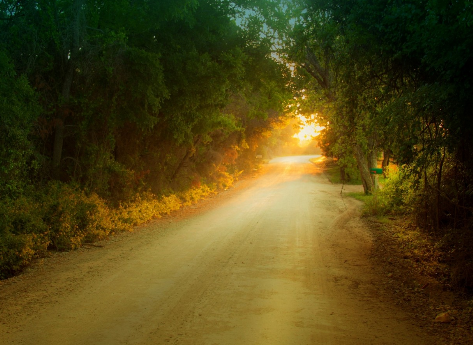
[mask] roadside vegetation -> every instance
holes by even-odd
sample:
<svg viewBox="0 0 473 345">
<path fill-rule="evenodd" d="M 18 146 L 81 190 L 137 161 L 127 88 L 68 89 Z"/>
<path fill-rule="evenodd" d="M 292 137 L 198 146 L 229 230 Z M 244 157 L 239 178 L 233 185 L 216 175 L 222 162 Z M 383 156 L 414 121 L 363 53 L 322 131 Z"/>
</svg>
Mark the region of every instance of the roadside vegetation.
<svg viewBox="0 0 473 345">
<path fill-rule="evenodd" d="M 361 185 L 362 183 L 360 178 L 359 173 L 356 169 L 345 170 L 345 174 L 344 177 L 341 173 L 340 166 L 336 160 L 330 159 L 324 162 L 325 169 L 324 173 L 327 177 L 331 183 L 336 184 Z M 312 162 L 316 163 L 318 159 L 311 159 Z"/>
<path fill-rule="evenodd" d="M 383 293 L 397 305 L 411 313 L 413 320 L 438 338 L 439 342 L 455 344 L 471 344 L 473 337 L 473 292 L 471 288 L 472 270 L 470 258 L 473 239 L 460 229 L 445 228 L 438 232 L 433 231 L 419 225 L 417 208 L 420 208 L 417 188 L 413 185 L 414 179 L 391 164 L 391 169 L 385 178 L 380 179 L 380 188 L 369 194 L 361 192 L 344 194 L 363 202 L 362 214 L 371 231 L 374 241 L 371 255 L 384 287 Z M 326 174 L 331 182 L 341 184 L 340 170 L 336 163 L 332 162 L 326 165 Z M 361 181 L 353 183 L 361 185 Z"/>
<path fill-rule="evenodd" d="M 380 179 L 379 188 L 370 194 L 352 192 L 345 194 L 363 202 L 362 214 L 371 221 L 376 223 L 378 228 L 383 228 L 389 233 L 404 258 L 412 260 L 420 273 L 435 279 L 447 289 L 459 291 L 465 293 L 472 293 L 471 287 L 473 276 L 473 267 L 468 260 L 473 242 L 473 238 L 459 229 L 450 228 L 437 232 L 427 229 L 419 225 L 423 222 L 417 218 L 421 215 L 417 212 L 422 205 L 422 201 L 419 197 L 414 178 L 409 178 L 403 170 L 391 165 L 392 167 L 385 177 Z M 341 184 L 340 170 L 337 164 L 329 161 L 326 165 L 325 174 L 332 183 Z M 351 183 L 361 185 L 361 181 L 355 181 Z"/>
<path fill-rule="evenodd" d="M 263 2 L 204 0 L 157 1 L 97 1 L 81 0 L 51 1 L 6 1 L 0 1 L 0 279 L 7 278 L 19 272 L 33 259 L 54 251 L 70 250 L 169 212 L 231 185 L 240 176 L 253 171 L 261 161 L 255 156 L 271 157 L 284 136 L 293 134 L 287 109 L 293 97 L 290 69 L 281 59 L 275 59 L 272 35 L 281 30 L 282 9 L 276 1 Z"/>
<path fill-rule="evenodd" d="M 47 188 L 36 193 L 14 199 L 3 200 L 0 204 L 2 234 L 0 252 L 1 265 L 0 278 L 9 277 L 19 272 L 35 258 L 47 256 L 48 250 L 65 251 L 76 249 L 85 244 L 104 239 L 109 235 L 122 231 L 132 231 L 133 227 L 177 210 L 183 206 L 191 204 L 216 192 L 205 185 L 159 198 L 151 193 L 142 193 L 116 207 L 112 207 L 95 193 L 86 193 L 79 188 L 60 182 L 51 182 Z"/>
<path fill-rule="evenodd" d="M 294 118 L 305 116 L 324 128 L 317 139 L 324 155 L 337 161 L 337 167 L 330 165 L 327 173 L 332 182 L 363 183 L 367 212 L 389 222 L 390 217 L 405 217 L 422 239 L 426 235 L 443 254 L 436 259 L 450 267 L 449 285 L 467 292 L 473 291 L 473 124 L 471 120 L 473 67 L 473 7 L 470 1 L 404 0 L 354 1 L 310 0 L 279 1 L 275 0 L 247 1 L 194 0 L 164 1 L 23 1 L 3 0 L 0 9 L 0 278 L 7 278 L 49 250 L 67 250 L 155 217 L 217 190 L 228 188 L 238 176 L 252 171 L 262 161 L 279 152 L 289 153 L 294 140 Z M 369 170 L 381 167 L 385 174 L 381 190 Z M 388 171 L 391 161 L 396 161 L 399 171 Z"/>
<path fill-rule="evenodd" d="M 360 178 L 364 189 L 365 213 L 380 217 L 388 224 L 392 218 L 404 218 L 410 233 L 399 232 L 399 246 L 413 253 L 421 251 L 442 253 L 428 258 L 440 266 L 449 267 L 448 286 L 458 291 L 473 292 L 473 124 L 471 120 L 473 65 L 473 37 L 471 33 L 473 22 L 473 8 L 468 1 L 449 2 L 432 0 L 420 1 L 317 1 L 299 0 L 300 14 L 297 18 L 293 34 L 295 42 L 289 49 L 296 64 L 296 72 L 300 85 L 298 97 L 300 114 L 316 114 L 318 125 L 326 127 L 317 138 L 323 153 L 337 161 L 339 180 L 346 184 Z M 369 171 L 374 168 L 382 168 L 387 181 L 377 180 L 383 187 L 378 190 L 374 176 Z M 396 173 L 387 170 L 393 160 L 400 169 Z M 335 182 L 335 168 L 329 166 L 327 174 Z"/>
<path fill-rule="evenodd" d="M 396 221 L 398 225 L 394 234 L 401 250 L 405 251 L 405 256 L 421 263 L 421 269 L 428 275 L 438 280 L 445 288 L 468 293 L 473 293 L 473 263 L 471 259 L 473 243 L 473 237 L 471 232 L 464 229 L 445 226 L 437 230 L 431 227 L 425 227 L 425 217 L 429 216 L 424 213 L 426 201 L 419 196 L 415 179 L 401 176 L 405 172 L 401 171 L 391 176 L 382 187 L 365 200 L 364 213 L 369 216 L 375 216 L 379 219 L 386 219 L 386 224 L 390 224 L 390 220 Z M 399 227 L 399 219 L 403 220 Z"/>
</svg>

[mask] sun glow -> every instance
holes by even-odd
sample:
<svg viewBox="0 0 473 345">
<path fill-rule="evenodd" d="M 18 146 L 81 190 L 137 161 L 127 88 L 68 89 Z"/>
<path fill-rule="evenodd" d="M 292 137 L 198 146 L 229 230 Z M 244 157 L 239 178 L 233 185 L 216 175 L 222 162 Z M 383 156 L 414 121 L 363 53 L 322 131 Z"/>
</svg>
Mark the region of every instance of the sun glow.
<svg viewBox="0 0 473 345">
<path fill-rule="evenodd" d="M 325 128 L 325 127 L 317 125 L 317 123 L 313 120 L 315 119 L 315 115 L 311 115 L 310 119 L 305 117 L 305 116 L 300 115 L 298 116 L 301 122 L 301 130 L 292 137 L 297 138 L 301 141 L 299 142 L 309 141 L 319 135 L 321 130 Z"/>
</svg>

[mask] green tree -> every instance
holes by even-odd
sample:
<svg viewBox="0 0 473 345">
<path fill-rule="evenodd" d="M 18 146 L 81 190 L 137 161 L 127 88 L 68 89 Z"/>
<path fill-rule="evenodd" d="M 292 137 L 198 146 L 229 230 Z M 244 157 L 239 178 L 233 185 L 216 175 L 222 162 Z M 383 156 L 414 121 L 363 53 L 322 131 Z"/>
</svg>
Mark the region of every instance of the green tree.
<svg viewBox="0 0 473 345">
<path fill-rule="evenodd" d="M 399 162 L 409 165 L 411 171 L 417 178 L 423 202 L 421 208 L 425 225 L 438 229 L 442 222 L 459 225 L 459 219 L 469 218 L 467 209 L 472 202 L 469 193 L 472 182 L 472 125 L 470 120 L 472 67 L 471 60 L 472 35 L 470 29 L 473 9 L 469 1 L 450 2 L 433 0 L 421 1 L 380 1 L 359 0 L 346 2 L 324 1 L 304 1 L 299 4 L 305 8 L 294 38 L 298 49 L 293 56 L 317 82 L 318 92 L 317 97 L 323 96 L 335 105 L 331 114 L 329 131 L 335 131 L 336 142 L 353 137 L 362 150 L 354 150 L 359 162 L 367 160 L 360 153 L 368 154 L 376 149 L 392 152 Z M 452 223 L 445 214 L 463 214 Z M 461 181 L 462 189 L 454 181 Z M 310 52 L 316 57 L 315 64 Z"/>
<path fill-rule="evenodd" d="M 17 76 L 5 52 L 0 51 L 0 102 L 1 106 L 0 117 L 0 194 L 3 198 L 8 197 L 16 197 L 24 193 L 31 184 L 29 178 L 35 171 L 38 165 L 39 157 L 35 157 L 34 143 L 31 136 L 35 123 L 41 110 L 34 92 L 30 86 L 25 76 Z"/>
<path fill-rule="evenodd" d="M 39 116 L 40 134 L 36 138 L 36 149 L 50 160 L 42 171 L 44 180 L 51 178 L 77 182 L 87 189 L 108 197 L 118 197 L 118 190 L 133 190 L 152 185 L 155 192 L 165 189 L 205 164 L 206 152 L 219 148 L 223 152 L 248 140 L 271 128 L 268 121 L 283 114 L 284 105 L 290 97 L 288 83 L 289 74 L 282 61 L 276 61 L 272 55 L 278 30 L 282 28 L 284 6 L 278 1 L 244 1 L 230 2 L 210 0 L 152 1 L 110 1 L 74 0 L 42 1 L 4 1 L 0 8 L 1 44 L 12 58 L 15 70 L 24 74 L 36 91 L 38 99 L 44 110 Z M 244 100 L 248 111 L 228 113 L 229 105 L 236 99 Z M 237 25 L 237 17 L 249 15 L 248 25 Z M 220 141 L 211 150 L 213 137 Z M 224 139 L 216 133 L 225 133 Z"/>
</svg>

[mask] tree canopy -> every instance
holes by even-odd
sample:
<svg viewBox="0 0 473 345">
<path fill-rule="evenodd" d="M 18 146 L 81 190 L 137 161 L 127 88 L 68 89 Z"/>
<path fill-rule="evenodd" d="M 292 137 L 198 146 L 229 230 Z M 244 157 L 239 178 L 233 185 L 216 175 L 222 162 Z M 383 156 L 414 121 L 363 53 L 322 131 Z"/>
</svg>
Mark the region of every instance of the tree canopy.
<svg viewBox="0 0 473 345">
<path fill-rule="evenodd" d="M 213 172 L 203 166 L 214 166 L 213 171 L 238 168 L 223 158 L 228 150 L 254 151 L 258 144 L 251 147 L 246 144 L 271 125 L 270 118 L 284 116 L 285 105 L 291 97 L 288 67 L 282 62 L 273 58 L 273 39 L 262 33 L 277 13 L 277 2 L 221 1 L 217 0 L 139 1 L 46 0 L 28 1 L 3 1 L 0 5 L 0 46 L 2 67 L 7 78 L 2 78 L 2 95 L 9 104 L 20 103 L 16 109 L 7 111 L 12 117 L 21 112 L 18 122 L 6 123 L 8 117 L 2 116 L 2 130 L 17 133 L 19 155 L 32 166 L 39 166 L 36 170 L 25 170 L 19 178 L 45 182 L 51 179 L 77 182 L 85 188 L 105 196 L 125 197 L 127 189 L 135 190 L 140 185 L 159 193 L 167 188 L 181 188 L 193 180 L 210 178 Z M 13 87 L 23 88 L 20 93 L 8 94 Z"/>
<path fill-rule="evenodd" d="M 60 195 L 61 188 L 50 188 L 51 183 L 62 183 L 82 201 L 98 197 L 116 208 L 146 193 L 161 196 L 202 184 L 224 186 L 242 171 L 252 171 L 260 154 L 279 141 L 278 135 L 292 135 L 283 128 L 297 114 L 317 114 L 317 121 L 326 128 L 318 138 L 325 155 L 336 157 L 344 179 L 358 170 L 367 194 L 375 193 L 377 180 L 370 172 L 383 151 L 385 164 L 394 158 L 415 190 L 415 213 L 420 224 L 436 231 L 445 226 L 471 229 L 473 208 L 473 124 L 471 120 L 473 67 L 473 4 L 468 0 L 451 1 L 441 0 L 233 0 L 101 0 L 2 0 L 0 9 L 0 202 L 22 204 L 25 195 L 34 200 L 44 190 Z M 20 221 L 0 224 L 0 244 L 15 241 L 23 246 L 28 241 L 15 239 Z M 54 203 L 43 216 L 28 221 L 52 220 L 63 211 Z M 92 212 L 87 203 L 80 212 Z M 30 241 L 40 241 L 43 232 Z M 42 243 L 57 243 L 57 237 Z"/>
<path fill-rule="evenodd" d="M 299 67 L 299 77 L 307 88 L 309 106 L 319 109 L 319 120 L 327 125 L 321 141 L 326 154 L 337 157 L 343 169 L 355 165 L 354 156 L 367 193 L 374 192 L 368 169 L 376 164 L 376 158 L 381 151 L 391 156 L 417 179 L 419 184 L 424 221 L 435 228 L 446 222 L 459 224 L 459 219 L 470 219 L 472 210 L 473 128 L 471 120 L 471 92 L 473 35 L 471 31 L 473 8 L 469 1 L 387 1 L 358 0 L 348 1 L 328 1 L 309 0 L 297 2 L 301 9 L 293 35 L 295 43 L 290 49 L 292 58 Z"/>
</svg>

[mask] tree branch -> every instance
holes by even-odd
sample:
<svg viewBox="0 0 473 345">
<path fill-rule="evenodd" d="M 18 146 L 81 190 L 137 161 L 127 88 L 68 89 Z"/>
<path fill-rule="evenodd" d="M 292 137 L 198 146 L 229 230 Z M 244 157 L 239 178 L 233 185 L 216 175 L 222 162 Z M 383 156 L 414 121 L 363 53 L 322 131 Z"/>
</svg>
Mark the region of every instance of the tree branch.
<svg viewBox="0 0 473 345">
<path fill-rule="evenodd" d="M 307 60 L 310 64 L 315 70 L 315 71 L 319 76 L 317 80 L 321 86 L 325 89 L 329 89 L 330 88 L 329 81 L 329 74 L 327 69 L 322 68 L 319 61 L 313 52 L 308 46 L 306 49 L 306 56 Z"/>
<path fill-rule="evenodd" d="M 320 77 L 310 66 L 306 64 L 302 64 L 302 67 L 313 77 L 314 77 L 321 87 L 323 87 L 323 81 Z"/>
<path fill-rule="evenodd" d="M 306 55 L 307 63 L 301 65 L 311 76 L 315 78 L 317 82 L 320 86 L 325 92 L 326 97 L 331 101 L 335 101 L 335 95 L 332 93 L 329 69 L 329 59 L 326 55 L 325 64 L 326 64 L 325 68 L 322 68 L 318 59 L 311 49 L 308 46 L 306 49 Z"/>
</svg>

